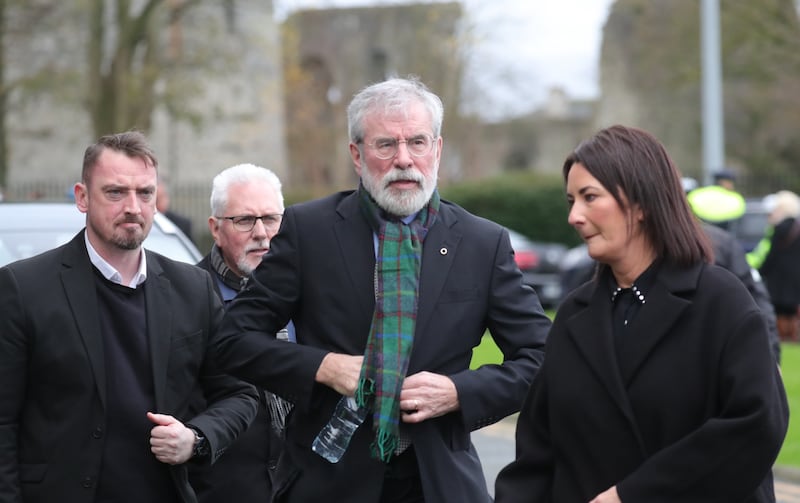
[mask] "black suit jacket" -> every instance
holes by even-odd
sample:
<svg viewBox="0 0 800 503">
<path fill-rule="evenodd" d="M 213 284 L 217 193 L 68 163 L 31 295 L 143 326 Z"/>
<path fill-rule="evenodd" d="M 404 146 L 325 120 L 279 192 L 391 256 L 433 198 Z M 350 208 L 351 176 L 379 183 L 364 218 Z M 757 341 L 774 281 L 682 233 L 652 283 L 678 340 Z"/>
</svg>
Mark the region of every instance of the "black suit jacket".
<svg viewBox="0 0 800 503">
<path fill-rule="evenodd" d="M 646 301 L 628 327 L 618 351 L 613 340 L 611 291 L 604 276 L 577 289 L 560 306 L 548 341 L 546 361 L 533 384 L 517 421 L 517 459 L 501 471 L 496 482 L 496 503 L 528 502 L 557 503 L 585 502 L 615 485 L 623 502 L 774 502 L 770 469 L 780 449 L 788 424 L 788 408 L 784 389 L 771 351 L 763 317 L 739 279 L 719 266 L 699 264 L 688 268 L 662 266 L 646 296 Z"/>
<path fill-rule="evenodd" d="M 375 259 L 372 231 L 361 212 L 356 194 L 351 191 L 287 208 L 281 229 L 247 287 L 229 306 L 216 344 L 220 365 L 232 373 L 288 399 L 296 405 L 288 420 L 286 439 L 275 479 L 276 501 L 313 501 L 365 502 L 378 501 L 386 465 L 370 457 L 369 445 L 374 439 L 370 417 L 357 431 L 341 462 L 331 464 L 310 450 L 314 438 L 329 419 L 340 396 L 330 388 L 315 383 L 315 374 L 324 356 L 330 351 L 354 355 L 364 354 L 374 308 L 373 278 Z M 489 497 L 480 463 L 469 432 L 495 422 L 519 409 L 524 395 L 543 358 L 543 345 L 550 325 L 533 290 L 523 284 L 506 231 L 498 225 L 475 216 L 444 200 L 436 221 L 424 239 L 416 329 L 408 374 L 425 370 L 449 376 L 457 388 L 461 410 L 407 427 L 417 455 L 426 500 L 441 503 L 487 502 Z M 504 365 L 488 365 L 474 371 L 469 368 L 472 352 L 488 329 L 505 356 Z M 274 334 L 291 320 L 296 325 L 297 345 L 275 340 Z"/>
<path fill-rule="evenodd" d="M 100 330 L 93 269 L 81 231 L 70 243 L 32 258 L 13 263 L 0 269 L 0 387 L 0 501 L 9 502 L 41 503 L 57 501 L 93 503 L 97 479 L 101 472 L 105 429 L 111 419 L 105 414 L 106 374 L 115 370 L 107 366 L 103 356 L 103 335 Z M 215 331 L 224 312 L 207 273 L 191 265 L 179 263 L 148 251 L 145 298 L 148 334 L 157 413 L 169 414 L 200 429 L 207 438 L 212 452 L 209 461 L 214 461 L 254 417 L 257 399 L 252 387 L 216 371 L 206 352 L 209 336 Z M 192 417 L 187 414 L 191 391 L 200 385 L 214 403 L 203 413 Z M 196 501 L 188 482 L 185 465 L 169 467 L 183 502 Z M 136 495 L 136 486 L 123 489 Z M 143 438 L 142 447 L 149 448 Z"/>
<path fill-rule="evenodd" d="M 259 399 L 258 412 L 254 420 L 248 428 L 213 465 L 189 466 L 189 477 L 191 485 L 196 491 L 199 503 L 226 503 L 230 502 L 243 503 L 269 503 L 272 490 L 270 471 L 274 469 L 272 452 L 280 447 L 280 439 L 273 437 L 270 425 L 270 416 L 266 406 L 264 392 L 259 390 Z M 222 298 L 217 275 L 210 263 L 210 258 L 207 254 L 197 265 L 211 274 L 216 293 Z M 201 392 L 193 400 L 193 407 L 203 411 L 207 405 Z"/>
</svg>

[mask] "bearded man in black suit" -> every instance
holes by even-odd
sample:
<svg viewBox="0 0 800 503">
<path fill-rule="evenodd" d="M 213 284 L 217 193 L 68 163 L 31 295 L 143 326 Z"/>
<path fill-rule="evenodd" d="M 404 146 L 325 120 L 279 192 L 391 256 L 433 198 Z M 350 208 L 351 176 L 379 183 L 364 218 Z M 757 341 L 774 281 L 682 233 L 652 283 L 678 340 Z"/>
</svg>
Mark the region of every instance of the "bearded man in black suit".
<svg viewBox="0 0 800 503">
<path fill-rule="evenodd" d="M 396 78 L 367 87 L 355 96 L 348 109 L 350 153 L 361 182 L 359 188 L 286 208 L 280 229 L 246 287 L 229 306 L 215 346 L 218 363 L 230 373 L 287 399 L 295 405 L 287 420 L 286 437 L 275 475 L 273 502 L 308 502 L 315 501 L 403 503 L 419 502 L 464 503 L 490 501 L 481 464 L 469 433 L 519 410 L 524 396 L 541 363 L 549 323 L 533 290 L 523 284 L 506 229 L 439 198 L 436 184 L 443 143 L 441 135 L 443 102 L 418 80 Z M 470 370 L 471 356 L 487 329 L 504 354 L 504 362 Z M 339 450 L 328 449 L 340 428 L 332 418 L 338 406 L 355 408 L 352 439 L 338 443 Z M 291 319 L 295 326 L 297 344 L 287 344 L 274 337 Z"/>
</svg>

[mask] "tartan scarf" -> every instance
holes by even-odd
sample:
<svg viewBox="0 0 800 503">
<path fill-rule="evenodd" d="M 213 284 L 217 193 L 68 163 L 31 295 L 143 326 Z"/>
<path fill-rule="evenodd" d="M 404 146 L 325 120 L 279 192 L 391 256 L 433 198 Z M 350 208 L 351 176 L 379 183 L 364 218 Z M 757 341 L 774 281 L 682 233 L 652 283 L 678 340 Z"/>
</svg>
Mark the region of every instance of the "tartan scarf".
<svg viewBox="0 0 800 503">
<path fill-rule="evenodd" d="M 359 407 L 371 407 L 375 437 L 372 447 L 372 455 L 386 463 L 394 454 L 399 438 L 400 405 L 399 399 L 412 348 L 416 322 L 419 281 L 423 240 L 436 219 L 440 202 L 438 191 L 434 192 L 429 202 L 408 225 L 393 216 L 386 217 L 363 186 L 359 186 L 360 206 L 367 220 L 379 239 L 374 276 L 375 296 L 375 307 L 357 390 L 355 396 Z"/>
<path fill-rule="evenodd" d="M 209 257 L 210 265 L 219 275 L 223 283 L 228 287 L 237 292 L 243 290 L 247 283 L 248 277 L 240 277 L 230 269 L 224 261 L 220 248 L 214 242 Z"/>
</svg>

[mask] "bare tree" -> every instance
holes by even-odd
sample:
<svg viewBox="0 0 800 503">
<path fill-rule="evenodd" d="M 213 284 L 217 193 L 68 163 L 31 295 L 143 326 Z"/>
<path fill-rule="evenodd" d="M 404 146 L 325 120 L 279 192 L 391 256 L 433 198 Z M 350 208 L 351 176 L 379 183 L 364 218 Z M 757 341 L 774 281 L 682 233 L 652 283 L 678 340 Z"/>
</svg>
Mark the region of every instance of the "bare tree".
<svg viewBox="0 0 800 503">
<path fill-rule="evenodd" d="M 54 21 L 59 15 L 59 10 L 55 0 L 0 0 L 0 188 L 6 185 L 10 169 L 7 121 L 8 114 L 18 103 L 34 98 L 53 82 L 64 82 L 69 80 L 66 74 L 58 70 L 57 55 L 46 55 L 45 46 L 58 44 L 48 44 L 42 40 L 46 37 L 39 38 L 38 43 L 34 42 L 37 28 L 47 32 Z M 54 74 L 59 74 L 65 78 L 53 78 Z M 9 71 L 9 66 L 13 66 L 17 71 Z M 18 71 L 24 67 L 25 72 Z"/>
<path fill-rule="evenodd" d="M 174 34 L 178 30 L 181 17 L 189 8 L 199 3 L 199 0 L 147 0 L 137 12 L 131 0 L 91 0 L 88 15 L 91 36 L 88 40 L 88 106 L 95 134 L 99 135 L 112 131 L 118 131 L 134 127 L 147 130 L 157 101 L 156 86 L 170 57 L 175 53 L 168 51 L 171 43 L 174 50 L 175 39 L 164 40 L 159 37 L 164 32 Z"/>
<path fill-rule="evenodd" d="M 0 0 L 0 189 L 4 186 L 8 171 L 7 160 L 7 142 L 5 112 L 7 108 L 7 88 L 1 84 L 5 82 L 5 56 L 4 45 L 6 38 L 5 28 L 6 20 L 5 11 L 6 13 L 6 0 Z M 2 191 L 0 190 L 0 197 L 2 197 Z"/>
</svg>

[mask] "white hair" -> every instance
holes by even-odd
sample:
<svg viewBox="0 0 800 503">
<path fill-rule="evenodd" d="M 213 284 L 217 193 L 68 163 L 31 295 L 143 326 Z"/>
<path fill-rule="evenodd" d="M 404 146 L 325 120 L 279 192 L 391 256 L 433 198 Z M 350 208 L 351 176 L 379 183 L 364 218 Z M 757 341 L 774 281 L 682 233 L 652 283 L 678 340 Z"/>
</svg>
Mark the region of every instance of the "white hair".
<svg viewBox="0 0 800 503">
<path fill-rule="evenodd" d="M 212 216 L 219 217 L 223 215 L 228 203 L 228 193 L 231 186 L 237 184 L 260 182 L 266 182 L 275 188 L 278 198 L 279 206 L 282 212 L 284 208 L 284 200 L 282 192 L 282 185 L 280 180 L 274 172 L 266 168 L 247 163 L 233 166 L 224 170 L 215 176 L 213 180 L 210 201 L 211 212 Z"/>
<path fill-rule="evenodd" d="M 410 105 L 421 102 L 430 114 L 433 137 L 439 137 L 441 133 L 444 111 L 441 99 L 414 75 L 407 78 L 393 78 L 367 86 L 361 90 L 354 96 L 347 109 L 349 140 L 357 144 L 364 140 L 364 118 L 371 113 L 381 113 L 386 114 L 395 113 L 406 114 Z"/>
<path fill-rule="evenodd" d="M 765 198 L 765 205 L 770 213 L 769 221 L 774 225 L 787 218 L 798 218 L 800 215 L 800 197 L 793 192 L 786 190 L 782 190 Z"/>
</svg>

